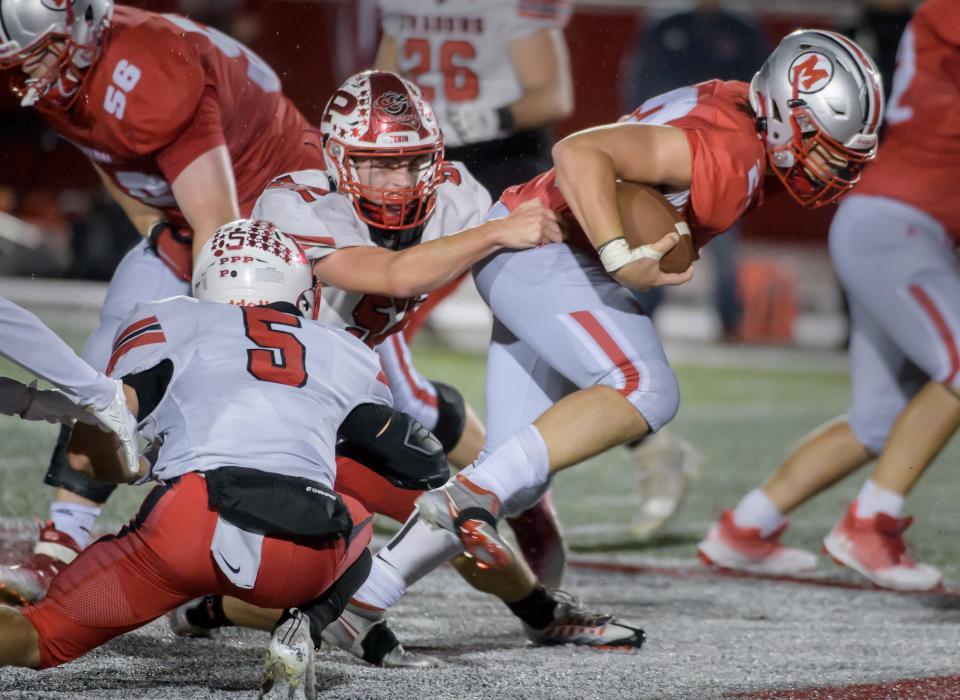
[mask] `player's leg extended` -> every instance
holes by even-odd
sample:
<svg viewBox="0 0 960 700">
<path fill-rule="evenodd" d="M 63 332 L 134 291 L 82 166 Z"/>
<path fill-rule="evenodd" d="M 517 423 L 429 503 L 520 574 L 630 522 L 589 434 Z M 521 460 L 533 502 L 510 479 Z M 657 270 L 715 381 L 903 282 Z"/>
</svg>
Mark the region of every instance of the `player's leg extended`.
<svg viewBox="0 0 960 700">
<path fill-rule="evenodd" d="M 845 518 L 831 532 L 823 543 L 833 558 L 859 571 L 879 585 L 902 589 L 927 589 L 938 584 L 941 576 L 934 568 L 911 561 L 904 548 L 902 534 L 911 521 L 900 516 L 904 498 L 960 424 L 960 399 L 956 394 L 960 381 L 960 351 L 956 342 L 960 334 L 960 279 L 952 241 L 939 223 L 920 211 L 893 200 L 880 197 L 859 197 L 871 206 L 863 211 L 863 227 L 831 228 L 831 252 L 844 286 L 912 364 L 932 380 L 913 396 L 899 415 L 888 435 L 872 478 L 864 486 Z"/>
<path fill-rule="evenodd" d="M 674 416 L 679 404 L 679 388 L 650 322 L 627 291 L 612 280 L 593 259 L 564 245 L 555 244 L 528 251 L 501 253 L 480 264 L 475 271 L 478 288 L 498 319 L 510 332 L 534 350 L 551 368 L 582 389 L 559 400 L 532 424 L 520 429 L 471 473 L 467 482 L 460 478 L 452 480 L 444 492 L 432 492 L 418 501 L 422 517 L 460 532 L 469 552 L 502 564 L 492 520 L 482 514 L 502 514 L 504 503 L 523 493 L 534 494 L 547 483 L 552 474 L 621 443 L 662 427 Z M 463 503 L 453 503 L 451 487 L 464 496 Z"/>
<path fill-rule="evenodd" d="M 57 488 L 51 507 L 51 523 L 44 527 L 33 556 L 18 565 L 0 567 L 0 596 L 13 603 L 23 599 L 34 601 L 43 596 L 53 577 L 89 543 L 94 523 L 102 505 L 116 487 L 95 481 L 77 469 L 85 470 L 89 466 L 80 455 L 68 455 L 69 429 L 62 428 L 44 482 Z M 104 371 L 109 361 L 113 340 L 119 325 L 138 303 L 189 293 L 189 284 L 175 276 L 143 242 L 136 246 L 124 257 L 111 280 L 101 312 L 99 325 L 85 345 L 82 358 L 95 368 Z"/>
</svg>

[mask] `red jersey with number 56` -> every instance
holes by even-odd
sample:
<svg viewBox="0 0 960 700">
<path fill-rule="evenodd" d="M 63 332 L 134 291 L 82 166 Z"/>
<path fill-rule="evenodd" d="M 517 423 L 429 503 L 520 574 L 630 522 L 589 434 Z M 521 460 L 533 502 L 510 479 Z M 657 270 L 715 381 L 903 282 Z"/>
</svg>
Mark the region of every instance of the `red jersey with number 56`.
<svg viewBox="0 0 960 700">
<path fill-rule="evenodd" d="M 885 116 L 886 132 L 875 161 L 867 167 L 856 193 L 886 196 L 908 203 L 934 217 L 960 242 L 960 69 L 960 4 L 955 0 L 929 0 L 920 7 L 902 36 L 898 51 L 897 66 Z"/>
<path fill-rule="evenodd" d="M 241 215 L 248 216 L 257 197 L 274 176 L 290 170 L 314 166 L 322 160 L 318 135 L 281 91 L 280 79 L 262 59 L 227 35 L 178 15 L 153 13 L 117 5 L 102 53 L 69 110 L 45 108 L 42 99 L 38 104 L 39 112 L 57 133 L 80 148 L 124 193 L 163 212 L 165 218 L 184 227 L 187 223 L 174 198 L 170 184 L 197 157 L 222 144 L 227 146 L 233 166 Z"/>
<path fill-rule="evenodd" d="M 258 201 L 254 210 L 254 218 L 268 220 L 297 241 L 312 260 L 321 259 L 343 248 L 377 246 L 367 224 L 361 221 L 350 199 L 345 195 L 328 191 L 330 184 L 325 171 L 292 172 L 275 180 Z M 324 285 L 319 319 L 329 325 L 347 330 L 373 348 L 394 333 L 401 332 L 410 320 L 413 312 L 426 297 L 404 299 L 350 292 Z M 436 204 L 424 227 L 418 243 L 426 243 L 481 224 L 491 205 L 490 195 L 462 163 L 443 163 L 441 171 L 445 179 L 436 190 Z"/>
<path fill-rule="evenodd" d="M 543 30 L 563 29 L 569 18 L 573 3 L 566 0 L 389 0 L 379 0 L 383 31 L 395 41 L 400 75 L 418 84 L 436 113 L 449 147 L 463 145 L 447 121 L 446 106 L 450 103 L 468 103 L 479 108 L 496 109 L 512 103 L 522 96 L 523 90 L 511 60 L 510 43 Z"/>
<path fill-rule="evenodd" d="M 748 85 L 742 82 L 713 80 L 695 85 L 679 88 L 648 100 L 620 121 L 672 126 L 684 130 L 691 152 L 692 178 L 690 187 L 682 190 L 660 189 L 688 222 L 697 246 L 701 247 L 713 237 L 727 230 L 748 211 L 762 201 L 762 182 L 766 162 L 765 147 L 756 130 L 754 117 L 748 112 Z M 567 204 L 555 181 L 555 173 L 552 169 L 527 183 L 508 188 L 500 199 L 511 210 L 525 200 L 537 197 L 555 211 L 567 214 L 572 226 L 568 243 L 591 251 L 595 250 L 574 220 Z"/>
</svg>

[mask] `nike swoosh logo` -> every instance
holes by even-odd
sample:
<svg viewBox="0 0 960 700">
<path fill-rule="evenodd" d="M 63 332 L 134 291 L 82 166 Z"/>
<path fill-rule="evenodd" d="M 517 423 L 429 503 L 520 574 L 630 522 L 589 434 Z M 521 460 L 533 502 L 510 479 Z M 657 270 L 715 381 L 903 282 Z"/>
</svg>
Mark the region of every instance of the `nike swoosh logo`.
<svg viewBox="0 0 960 700">
<path fill-rule="evenodd" d="M 222 554 L 218 553 L 221 560 L 233 574 L 239 573 L 241 567 L 233 567 L 225 558 Z"/>
</svg>

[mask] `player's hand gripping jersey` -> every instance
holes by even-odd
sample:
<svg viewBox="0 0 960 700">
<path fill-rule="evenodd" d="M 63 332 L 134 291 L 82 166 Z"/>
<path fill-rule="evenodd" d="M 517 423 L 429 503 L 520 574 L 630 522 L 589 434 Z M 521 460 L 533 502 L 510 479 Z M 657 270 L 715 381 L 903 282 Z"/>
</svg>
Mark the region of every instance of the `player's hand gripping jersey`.
<svg viewBox="0 0 960 700">
<path fill-rule="evenodd" d="M 921 6 L 905 31 L 898 50 L 898 64 L 885 117 L 887 130 L 876 160 L 866 170 L 856 193 L 889 196 L 916 207 L 938 220 L 956 240 L 960 243 L 960 207 L 957 200 L 960 189 L 960 5 L 951 0 L 931 0 Z"/>
<path fill-rule="evenodd" d="M 544 30 L 562 29 L 569 19 L 572 3 L 562 0 L 449 0 L 439 3 L 434 0 L 378 0 L 383 16 L 383 31 L 395 39 L 400 73 L 420 86 L 426 100 L 432 104 L 445 136 L 447 145 L 453 147 L 462 145 L 448 119 L 448 104 L 462 104 L 483 109 L 498 109 L 521 98 L 523 90 L 512 65 L 508 48 L 510 42 Z"/>
<path fill-rule="evenodd" d="M 204 471 L 225 466 L 244 467 L 310 479 L 332 489 L 335 477 L 335 445 L 338 428 L 351 410 L 361 403 L 391 404 L 377 356 L 348 334 L 300 317 L 291 304 L 243 307 L 176 297 L 169 300 L 139 305 L 127 321 L 116 339 L 108 373 L 118 378 L 152 369 L 149 392 L 138 387 L 142 432 L 162 445 L 152 474 L 163 481 L 193 471 Z"/>
<path fill-rule="evenodd" d="M 185 227 L 187 223 L 172 194 L 171 183 L 196 157 L 223 144 L 228 148 L 234 172 L 241 215 L 248 215 L 257 197 L 275 175 L 311 165 L 320 157 L 319 136 L 281 91 L 280 79 L 262 59 L 227 35 L 178 15 L 153 13 L 117 5 L 104 49 L 68 110 L 48 107 L 41 99 L 36 106 L 53 129 L 80 148 L 124 194 L 162 211 L 165 219 Z"/>
<path fill-rule="evenodd" d="M 681 212 L 691 228 L 696 246 L 701 247 L 713 237 L 725 231 L 748 211 L 762 202 L 762 185 L 766 164 L 764 144 L 757 132 L 748 104 L 748 84 L 740 82 L 711 80 L 700 84 L 680 88 L 650 99 L 620 121 L 672 126 L 684 130 L 690 147 L 692 166 L 692 182 L 689 188 L 679 191 L 661 188 L 665 196 Z M 574 218 L 556 183 L 553 169 L 526 183 L 504 191 L 501 201 L 511 210 L 524 201 L 536 197 L 555 211 L 563 213 L 569 225 L 570 244 L 592 252 L 593 248 Z"/>
<path fill-rule="evenodd" d="M 342 248 L 377 245 L 368 225 L 360 220 L 349 198 L 334 192 L 328 192 L 329 181 L 325 172 L 313 170 L 291 173 L 277 179 L 258 201 L 254 210 L 254 217 L 270 221 L 297 241 L 312 260 L 320 259 Z M 323 291 L 320 320 L 331 326 L 344 329 L 373 347 L 404 328 L 414 310 L 425 298 L 397 299 L 384 296 L 350 293 L 326 286 Z M 489 194 L 460 163 L 445 163 L 441 169 L 446 180 L 436 189 L 436 204 L 416 243 L 428 242 L 480 224 L 491 205 Z"/>
</svg>

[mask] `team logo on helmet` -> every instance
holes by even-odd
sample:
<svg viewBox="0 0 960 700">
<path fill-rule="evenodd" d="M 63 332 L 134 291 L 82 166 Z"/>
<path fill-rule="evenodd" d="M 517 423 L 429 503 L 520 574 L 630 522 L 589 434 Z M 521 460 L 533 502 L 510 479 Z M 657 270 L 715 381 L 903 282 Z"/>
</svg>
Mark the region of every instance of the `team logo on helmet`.
<svg viewBox="0 0 960 700">
<path fill-rule="evenodd" d="M 419 118 L 415 109 L 411 109 L 411 105 L 407 95 L 396 91 L 387 91 L 377 97 L 373 104 L 375 110 L 384 115 L 386 119 L 406 125 L 414 130 L 419 127 Z"/>
<path fill-rule="evenodd" d="M 833 76 L 834 68 L 832 61 L 822 53 L 814 52 L 799 55 L 792 63 L 789 69 L 789 76 L 791 84 L 795 85 L 800 93 L 810 94 L 818 92 L 826 87 L 830 82 Z"/>
<path fill-rule="evenodd" d="M 70 0 L 41 0 L 42 6 L 50 10 L 57 11 L 65 11 L 67 4 Z"/>
</svg>

